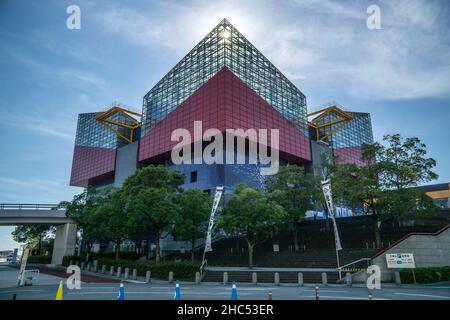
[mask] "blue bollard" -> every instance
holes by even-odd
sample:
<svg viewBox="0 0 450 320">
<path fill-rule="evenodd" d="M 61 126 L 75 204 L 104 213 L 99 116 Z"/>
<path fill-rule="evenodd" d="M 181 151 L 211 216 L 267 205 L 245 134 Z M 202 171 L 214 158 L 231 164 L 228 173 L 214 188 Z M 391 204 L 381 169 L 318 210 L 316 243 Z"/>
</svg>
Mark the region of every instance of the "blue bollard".
<svg viewBox="0 0 450 320">
<path fill-rule="evenodd" d="M 238 300 L 237 291 L 237 290 L 236 286 L 235 281 L 233 281 L 231 293 L 231 300 Z"/>
<path fill-rule="evenodd" d="M 117 300 L 125 300 L 124 286 L 122 281 L 120 284 L 119 290 L 119 294 L 117 298 Z"/>
<path fill-rule="evenodd" d="M 181 300 L 181 296 L 179 282 L 177 279 L 175 289 L 174 300 Z"/>
</svg>

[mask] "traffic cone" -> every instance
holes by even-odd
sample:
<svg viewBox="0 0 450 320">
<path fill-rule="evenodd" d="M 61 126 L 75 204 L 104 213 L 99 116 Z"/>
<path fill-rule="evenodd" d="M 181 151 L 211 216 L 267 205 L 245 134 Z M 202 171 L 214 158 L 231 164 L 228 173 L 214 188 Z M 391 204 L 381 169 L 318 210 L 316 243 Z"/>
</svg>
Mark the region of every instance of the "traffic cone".
<svg viewBox="0 0 450 320">
<path fill-rule="evenodd" d="M 233 281 L 231 293 L 231 300 L 238 300 L 237 291 L 237 290 L 236 286 L 235 281 Z"/>
<path fill-rule="evenodd" d="M 175 289 L 174 300 L 181 300 L 181 296 L 179 282 L 177 279 Z"/>
<path fill-rule="evenodd" d="M 61 280 L 57 292 L 55 299 L 56 300 L 63 300 L 63 280 Z"/>
<path fill-rule="evenodd" d="M 119 290 L 119 294 L 117 298 L 117 300 L 125 300 L 124 286 L 122 281 L 120 284 Z"/>
</svg>

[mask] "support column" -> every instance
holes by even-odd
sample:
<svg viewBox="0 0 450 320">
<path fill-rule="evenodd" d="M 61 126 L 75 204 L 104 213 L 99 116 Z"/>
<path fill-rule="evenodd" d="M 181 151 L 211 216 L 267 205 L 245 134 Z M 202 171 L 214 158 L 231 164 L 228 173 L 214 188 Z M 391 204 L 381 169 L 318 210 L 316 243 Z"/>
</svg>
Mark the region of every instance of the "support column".
<svg viewBox="0 0 450 320">
<path fill-rule="evenodd" d="M 53 251 L 52 258 L 52 265 L 61 265 L 64 256 L 69 255 L 74 255 L 75 251 L 76 236 L 77 228 L 76 224 L 69 223 L 67 224 L 59 225 L 56 227 L 56 231 Z"/>
</svg>

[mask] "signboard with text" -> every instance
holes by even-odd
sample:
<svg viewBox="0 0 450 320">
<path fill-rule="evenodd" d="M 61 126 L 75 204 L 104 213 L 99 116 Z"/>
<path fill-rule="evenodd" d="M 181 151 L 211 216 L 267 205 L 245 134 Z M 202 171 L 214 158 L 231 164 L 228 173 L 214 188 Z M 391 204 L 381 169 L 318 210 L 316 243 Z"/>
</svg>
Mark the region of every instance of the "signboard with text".
<svg viewBox="0 0 450 320">
<path fill-rule="evenodd" d="M 413 254 L 411 253 L 396 253 L 392 254 L 386 254 L 387 267 L 390 268 L 415 268 L 415 264 Z"/>
</svg>

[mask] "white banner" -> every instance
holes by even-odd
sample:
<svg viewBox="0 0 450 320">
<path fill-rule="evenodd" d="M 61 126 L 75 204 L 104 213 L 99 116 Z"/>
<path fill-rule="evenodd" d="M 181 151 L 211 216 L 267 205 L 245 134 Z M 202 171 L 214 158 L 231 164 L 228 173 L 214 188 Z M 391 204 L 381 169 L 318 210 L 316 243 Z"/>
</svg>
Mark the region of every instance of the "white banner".
<svg viewBox="0 0 450 320">
<path fill-rule="evenodd" d="M 30 250 L 30 247 L 27 245 L 23 247 L 22 253 L 21 264 L 18 275 L 18 284 L 19 286 L 23 286 L 24 284 L 24 279 L 25 281 L 24 275 L 26 268 L 28 258 Z"/>
<path fill-rule="evenodd" d="M 335 219 L 335 215 L 332 197 L 331 186 L 330 180 L 328 179 L 323 181 L 322 182 L 322 187 L 327 207 L 328 211 L 330 214 L 333 224 L 335 239 L 336 250 L 342 250 L 342 248 L 338 231 Z"/>
<path fill-rule="evenodd" d="M 209 222 L 206 240 L 205 245 L 205 252 L 213 251 L 212 250 L 212 245 L 211 247 L 212 238 L 211 240 L 212 234 L 212 230 L 214 223 L 215 214 L 222 195 L 223 189 L 223 187 L 217 187 L 216 190 L 213 203 Z"/>
</svg>

